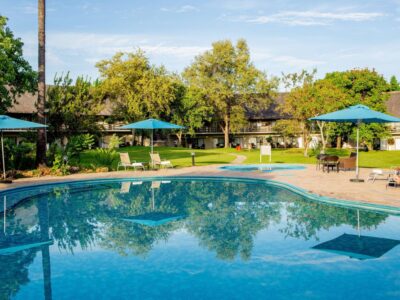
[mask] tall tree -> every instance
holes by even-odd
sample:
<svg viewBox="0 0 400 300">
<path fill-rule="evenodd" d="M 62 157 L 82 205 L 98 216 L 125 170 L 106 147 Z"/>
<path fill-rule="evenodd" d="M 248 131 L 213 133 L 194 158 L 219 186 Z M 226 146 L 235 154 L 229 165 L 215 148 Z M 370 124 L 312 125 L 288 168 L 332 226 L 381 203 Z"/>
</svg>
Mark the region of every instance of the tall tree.
<svg viewBox="0 0 400 300">
<path fill-rule="evenodd" d="M 177 82 L 178 88 L 176 89 L 178 93 L 171 107 L 171 120 L 173 123 L 181 125 L 185 127 L 185 130 L 189 135 L 194 136 L 197 129 L 203 127 L 206 121 L 211 121 L 211 117 L 212 109 L 208 105 L 204 94 L 199 90 L 192 88 L 187 88 L 179 79 Z M 176 133 L 178 140 L 178 145 L 181 145 L 182 141 L 183 131 L 181 130 Z"/>
<path fill-rule="evenodd" d="M 392 77 L 391 75 L 390 82 L 390 91 L 400 91 L 400 85 L 396 77 L 393 75 Z"/>
<path fill-rule="evenodd" d="M 78 77 L 74 84 L 68 73 L 64 76 L 56 76 L 53 85 L 48 88 L 47 93 L 47 99 L 46 103 L 48 126 L 49 124 L 48 133 L 52 139 L 59 139 L 63 140 L 64 137 L 86 132 L 94 134 L 98 133 L 99 127 L 97 124 L 97 115 L 104 106 L 102 99 L 98 90 L 98 81 L 93 82 L 83 77 Z"/>
<path fill-rule="evenodd" d="M 45 0 L 38 0 L 38 62 L 38 70 L 39 74 L 38 79 L 38 93 L 37 110 L 38 122 L 44 124 L 45 122 L 45 100 L 46 94 L 45 71 Z M 37 164 L 45 164 L 46 160 L 46 133 L 45 129 L 39 129 L 38 132 L 37 147 L 36 160 Z"/>
<path fill-rule="evenodd" d="M 301 132 L 304 146 L 304 155 L 308 156 L 308 150 L 311 139 L 311 133 L 312 129 L 311 124 L 308 119 L 317 115 L 333 111 L 345 107 L 347 104 L 346 96 L 338 87 L 328 80 L 314 80 L 315 70 L 311 73 L 304 71 L 297 73 L 284 76 L 285 85 L 294 87 L 290 92 L 283 103 L 278 107 L 281 112 L 292 117 L 291 122 L 298 124 L 298 130 Z M 327 143 L 326 136 L 326 125 L 322 122 L 317 122 L 318 127 L 321 135 L 323 149 L 325 149 Z"/>
<path fill-rule="evenodd" d="M 32 69 L 28 62 L 23 57 L 23 43 L 19 38 L 15 38 L 11 30 L 6 25 L 8 19 L 0 15 L 0 114 L 6 113 L 9 107 L 11 107 L 17 96 L 25 92 L 35 92 L 37 87 L 37 74 Z"/>
<path fill-rule="evenodd" d="M 255 109 L 267 107 L 271 101 L 271 96 L 277 88 L 277 79 L 268 80 L 266 74 L 255 67 L 250 59 L 249 49 L 245 40 L 241 39 L 234 46 L 230 40 L 218 41 L 212 44 L 212 49 L 196 57 L 192 65 L 185 69 L 183 76 L 189 88 L 194 88 L 202 91 L 205 96 L 206 103 L 213 111 L 213 115 L 214 121 L 218 122 L 224 134 L 225 148 L 229 147 L 229 135 L 232 129 L 236 130 L 244 126 L 246 107 Z"/>
<path fill-rule="evenodd" d="M 140 49 L 136 52 L 132 53 L 118 53 L 109 60 L 102 60 L 96 64 L 101 76 L 101 89 L 104 95 L 108 97 L 114 104 L 114 110 L 120 119 L 130 122 L 151 117 L 155 118 L 168 116 L 171 111 L 171 104 L 174 100 L 176 96 L 176 86 L 173 76 L 167 73 L 166 69 L 162 66 L 158 67 L 150 64 L 148 59 Z"/>
<path fill-rule="evenodd" d="M 326 74 L 325 79 L 329 80 L 345 94 L 348 101 L 348 106 L 352 105 L 361 104 L 368 106 L 373 109 L 378 111 L 385 112 L 386 108 L 386 101 L 388 100 L 389 96 L 387 92 L 390 88 L 390 87 L 385 78 L 374 70 L 364 69 L 355 69 L 342 72 L 334 72 Z M 360 140 L 370 147 L 374 138 L 380 138 L 386 136 L 387 134 L 386 126 L 378 124 L 363 124 L 360 133 Z M 335 134 L 338 140 L 354 135 L 356 126 L 343 124 L 335 124 L 332 127 Z"/>
</svg>

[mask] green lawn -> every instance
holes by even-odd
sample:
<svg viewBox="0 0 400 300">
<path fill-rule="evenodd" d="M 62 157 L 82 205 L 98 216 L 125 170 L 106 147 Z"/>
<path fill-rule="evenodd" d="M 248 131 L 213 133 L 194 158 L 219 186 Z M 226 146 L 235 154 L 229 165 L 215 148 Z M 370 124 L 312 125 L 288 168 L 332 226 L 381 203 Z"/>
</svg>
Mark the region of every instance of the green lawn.
<svg viewBox="0 0 400 300">
<path fill-rule="evenodd" d="M 170 159 L 174 166 L 178 167 L 191 166 L 191 153 L 195 151 L 196 157 L 196 165 L 222 164 L 229 163 L 235 159 L 235 156 L 229 154 L 239 154 L 248 157 L 244 163 L 250 164 L 255 163 L 259 163 L 259 150 L 246 151 L 248 150 L 237 151 L 234 149 L 223 149 L 195 150 L 184 148 L 162 147 L 156 147 L 155 151 L 159 152 L 162 159 Z M 389 168 L 395 166 L 400 166 L 400 151 L 370 151 L 370 152 L 360 152 L 360 166 L 372 168 Z M 272 163 L 290 163 L 315 164 L 315 156 L 303 157 L 303 149 L 273 149 Z M 149 158 L 150 147 L 144 147 L 136 146 L 132 147 L 119 148 L 118 152 L 128 152 L 132 160 L 148 162 Z M 89 166 L 95 161 L 94 152 L 92 149 L 81 154 L 80 164 L 83 166 Z M 328 149 L 327 153 L 342 156 L 348 156 L 350 151 L 346 150 Z M 263 157 L 263 163 L 269 162 L 268 157 Z M 116 168 L 117 160 L 113 165 L 113 169 Z"/>
</svg>

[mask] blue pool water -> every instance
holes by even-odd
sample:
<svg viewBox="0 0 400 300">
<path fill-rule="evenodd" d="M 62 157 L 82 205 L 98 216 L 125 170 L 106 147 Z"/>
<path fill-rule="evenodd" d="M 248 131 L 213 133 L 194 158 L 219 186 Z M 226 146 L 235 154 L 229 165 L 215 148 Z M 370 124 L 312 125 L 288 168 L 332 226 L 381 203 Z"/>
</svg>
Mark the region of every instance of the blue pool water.
<svg viewBox="0 0 400 300">
<path fill-rule="evenodd" d="M 246 172 L 256 171 L 269 172 L 277 171 L 296 170 L 301 170 L 305 169 L 305 167 L 300 165 L 280 164 L 250 164 L 248 165 L 229 165 L 220 167 L 221 170 L 235 171 Z"/>
<path fill-rule="evenodd" d="M 0 236 L 0 299 L 227 299 L 400 299 L 400 216 L 359 209 L 353 209 L 314 202 L 286 189 L 261 181 L 187 178 L 181 179 L 131 181 L 127 180 L 110 180 L 53 185 L 21 190 L 1 196 L 7 210 L 2 212 Z"/>
</svg>

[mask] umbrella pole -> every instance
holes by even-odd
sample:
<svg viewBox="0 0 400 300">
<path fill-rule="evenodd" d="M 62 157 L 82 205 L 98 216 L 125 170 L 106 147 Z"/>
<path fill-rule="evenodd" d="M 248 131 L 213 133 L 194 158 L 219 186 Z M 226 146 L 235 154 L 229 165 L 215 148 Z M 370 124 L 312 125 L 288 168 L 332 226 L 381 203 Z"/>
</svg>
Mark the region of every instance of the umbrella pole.
<svg viewBox="0 0 400 300">
<path fill-rule="evenodd" d="M 359 179 L 359 128 L 360 122 L 357 122 L 357 133 L 356 150 L 356 178 L 354 179 L 350 179 L 351 182 L 364 182 L 364 180 L 363 179 Z"/>
<path fill-rule="evenodd" d="M 151 152 L 153 155 L 153 135 L 154 131 L 152 128 L 151 133 Z"/>
<path fill-rule="evenodd" d="M 6 175 L 5 164 L 4 149 L 3 135 L 3 131 L 1 131 L 1 141 L 2 155 L 2 159 L 3 175 L 3 179 L 6 180 Z"/>
</svg>

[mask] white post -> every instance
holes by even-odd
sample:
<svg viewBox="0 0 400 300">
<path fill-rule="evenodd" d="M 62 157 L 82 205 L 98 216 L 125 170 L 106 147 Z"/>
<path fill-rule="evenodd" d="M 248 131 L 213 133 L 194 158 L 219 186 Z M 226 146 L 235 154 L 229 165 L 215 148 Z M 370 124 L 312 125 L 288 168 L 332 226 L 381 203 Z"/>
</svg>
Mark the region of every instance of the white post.
<svg viewBox="0 0 400 300">
<path fill-rule="evenodd" d="M 3 135 L 3 131 L 1 131 L 1 139 L 2 155 L 2 159 L 3 173 L 3 177 L 5 181 L 6 179 L 6 174 L 5 163 L 4 150 Z"/>
</svg>

